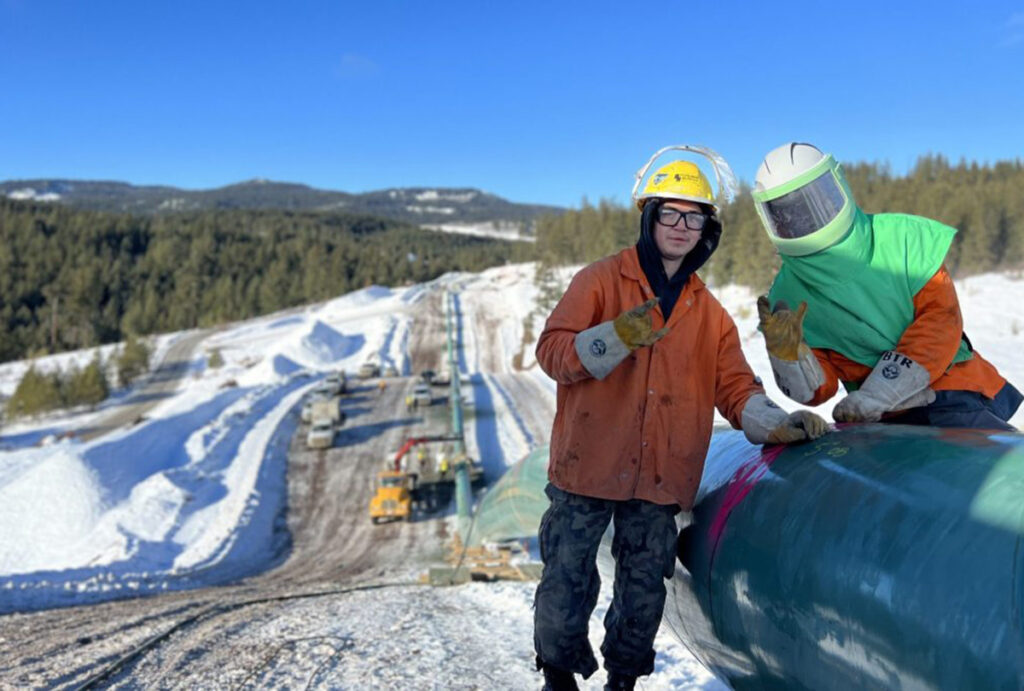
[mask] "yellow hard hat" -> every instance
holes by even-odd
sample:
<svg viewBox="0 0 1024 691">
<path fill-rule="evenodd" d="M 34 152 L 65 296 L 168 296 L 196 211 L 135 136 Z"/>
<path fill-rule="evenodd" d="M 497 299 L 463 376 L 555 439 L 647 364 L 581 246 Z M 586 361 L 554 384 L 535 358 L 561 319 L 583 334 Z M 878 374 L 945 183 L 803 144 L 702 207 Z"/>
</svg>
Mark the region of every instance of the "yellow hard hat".
<svg viewBox="0 0 1024 691">
<path fill-rule="evenodd" d="M 679 199 L 709 205 L 717 212 L 714 193 L 708 180 L 698 166 L 689 161 L 677 160 L 664 165 L 649 177 L 642 193 L 635 198 L 637 205 L 641 210 L 649 198 Z"/>
</svg>

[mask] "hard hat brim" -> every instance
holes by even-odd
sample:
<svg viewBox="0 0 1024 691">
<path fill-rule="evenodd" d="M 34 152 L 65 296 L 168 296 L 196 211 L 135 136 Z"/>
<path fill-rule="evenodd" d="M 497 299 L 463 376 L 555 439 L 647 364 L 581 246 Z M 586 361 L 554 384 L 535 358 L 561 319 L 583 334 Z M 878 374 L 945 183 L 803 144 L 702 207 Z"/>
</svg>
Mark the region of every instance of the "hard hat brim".
<svg viewBox="0 0 1024 691">
<path fill-rule="evenodd" d="M 670 199 L 683 201 L 687 201 L 711 207 L 716 215 L 720 212 L 720 207 L 715 201 L 701 197 L 677 194 L 665 192 L 667 193 L 653 193 L 645 195 L 641 195 L 636 199 L 637 207 L 642 210 L 647 201 L 654 199 Z"/>
</svg>

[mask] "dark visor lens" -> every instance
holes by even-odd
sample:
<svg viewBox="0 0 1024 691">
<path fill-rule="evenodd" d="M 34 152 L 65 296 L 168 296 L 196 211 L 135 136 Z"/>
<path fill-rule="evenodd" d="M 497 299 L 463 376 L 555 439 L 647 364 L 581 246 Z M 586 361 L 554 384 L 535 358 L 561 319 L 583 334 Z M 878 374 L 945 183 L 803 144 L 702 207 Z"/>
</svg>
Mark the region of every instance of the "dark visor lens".
<svg viewBox="0 0 1024 691">
<path fill-rule="evenodd" d="M 824 227 L 834 219 L 842 209 L 846 200 L 836 180 L 831 171 L 825 171 L 821 176 L 801 187 L 781 197 L 760 203 L 770 230 L 776 237 L 787 239 L 799 238 L 811 234 Z"/>
</svg>

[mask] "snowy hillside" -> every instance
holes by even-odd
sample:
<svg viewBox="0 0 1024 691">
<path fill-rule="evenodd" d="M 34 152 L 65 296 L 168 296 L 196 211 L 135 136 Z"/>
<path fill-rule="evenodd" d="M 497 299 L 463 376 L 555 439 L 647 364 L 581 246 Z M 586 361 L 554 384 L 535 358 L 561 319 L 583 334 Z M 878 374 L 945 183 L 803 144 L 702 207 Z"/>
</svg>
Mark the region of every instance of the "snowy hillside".
<svg viewBox="0 0 1024 691">
<path fill-rule="evenodd" d="M 331 370 L 355 371 L 367 359 L 394 365 L 400 375 L 412 375 L 411 324 L 439 289 L 454 290 L 463 345 L 459 364 L 472 383 L 468 396 L 477 408 L 478 423 L 467 427 L 467 451 L 500 471 L 546 440 L 556 388 L 535 363 L 533 350 L 544 321 L 535 311 L 534 265 L 494 268 L 478 275 L 449 274 L 430 284 L 394 289 L 374 286 L 327 302 L 206 332 L 175 390 L 158 401 L 137 424 L 86 442 L 76 437 L 132 398 L 126 393 L 94 411 L 59 415 L 6 426 L 0 431 L 0 568 L 0 613 L 77 602 L 97 602 L 127 593 L 182 589 L 230 581 L 275 566 L 288 557 L 289 543 L 278 521 L 287 497 L 286 451 L 297 426 L 295 411 L 303 395 Z M 408 613 L 394 623 L 402 636 L 361 634 L 362 658 L 346 661 L 334 679 L 344 686 L 430 688 L 416 670 L 443 688 L 482 685 L 521 689 L 539 684 L 532 666 L 532 583 L 491 586 L 479 584 L 441 590 L 407 589 Z M 1024 344 L 1024 318 L 1017 307 L 1024 299 L 1024 280 L 989 274 L 958 283 L 966 330 L 976 348 L 1018 386 L 1024 383 L 1024 360 L 1016 356 Z M 754 293 L 744 287 L 711 288 L 737 322 L 747 357 L 775 400 L 794 409 L 775 387 L 757 327 Z M 719 688 L 719 684 L 665 631 L 658 635 L 656 671 L 641 688 Z M 333 619 L 308 607 L 294 607 L 295 622 L 324 615 L 327 628 L 358 630 L 358 622 L 375 620 L 391 595 L 366 593 L 348 601 Z M 525 404 L 512 393 L 513 377 L 528 377 L 545 399 Z M 0 394 L 10 395 L 27 364 L 0 365 Z M 372 661 L 402 655 L 399 649 L 443 652 L 398 667 Z M 40 370 L 91 359 L 92 350 L 38 360 Z M 157 338 L 157 361 L 175 344 L 195 332 Z M 591 628 L 595 650 L 602 632 L 599 618 L 609 599 L 605 592 Z M 206 357 L 216 348 L 225 365 L 211 369 Z M 384 577 L 406 578 L 414 574 L 398 570 Z M 828 420 L 834 400 L 819 408 Z M 565 284 L 573 273 L 567 268 L 558 275 Z M 585 688 L 600 688 L 600 673 Z M 1024 427 L 1024 411 L 1012 423 Z M 431 611 L 427 620 L 413 613 Z"/>
<path fill-rule="evenodd" d="M 436 231 L 505 240 L 532 242 L 537 241 L 534 235 L 524 233 L 524 224 L 511 222 L 500 222 L 496 221 L 487 223 L 439 224 L 425 224 L 420 227 Z"/>
</svg>

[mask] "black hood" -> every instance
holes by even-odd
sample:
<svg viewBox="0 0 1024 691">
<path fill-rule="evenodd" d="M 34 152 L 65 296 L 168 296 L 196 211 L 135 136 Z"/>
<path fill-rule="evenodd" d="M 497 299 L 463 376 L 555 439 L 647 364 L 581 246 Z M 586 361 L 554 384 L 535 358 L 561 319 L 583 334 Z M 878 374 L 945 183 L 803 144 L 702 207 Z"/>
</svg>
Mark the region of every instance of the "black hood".
<svg viewBox="0 0 1024 691">
<path fill-rule="evenodd" d="M 655 220 L 662 201 L 653 200 L 645 205 L 641 217 L 640 237 L 636 245 L 640 264 L 654 292 L 660 299 L 659 303 L 663 316 L 667 320 L 682 289 L 691 275 L 707 262 L 719 244 L 722 227 L 716 216 L 710 215 L 700 238 L 694 247 L 685 257 L 678 271 L 669 279 L 663 266 L 661 254 L 657 247 L 653 234 Z"/>
</svg>

